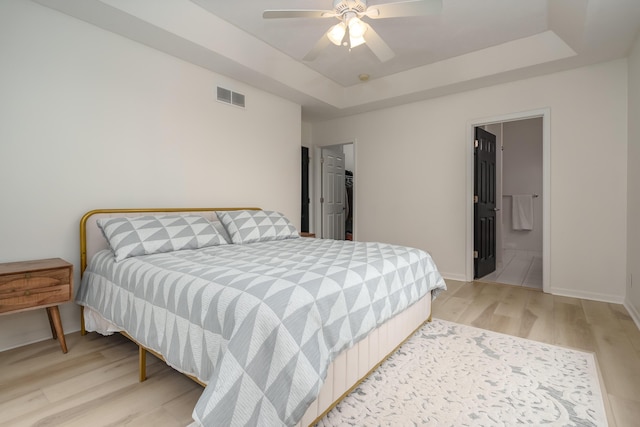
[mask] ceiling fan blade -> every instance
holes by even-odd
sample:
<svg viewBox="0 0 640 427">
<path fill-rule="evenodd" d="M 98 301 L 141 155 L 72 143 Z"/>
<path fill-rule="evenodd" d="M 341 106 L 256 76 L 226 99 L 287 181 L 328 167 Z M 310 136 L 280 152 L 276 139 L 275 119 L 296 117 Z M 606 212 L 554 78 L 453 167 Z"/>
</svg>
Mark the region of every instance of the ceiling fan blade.
<svg viewBox="0 0 640 427">
<path fill-rule="evenodd" d="M 411 0 L 408 1 L 375 5 L 370 6 L 364 14 L 368 17 L 374 19 L 394 18 L 398 17 L 421 16 L 434 14 L 442 12 L 442 0 Z"/>
<path fill-rule="evenodd" d="M 367 30 L 364 36 L 367 45 L 381 62 L 385 62 L 389 60 L 395 56 L 395 54 L 379 35 L 375 32 L 371 26 L 367 24 Z"/>
<path fill-rule="evenodd" d="M 326 32 L 318 41 L 315 45 L 305 56 L 303 60 L 307 61 L 311 61 L 315 60 L 320 53 L 331 43 L 326 34 Z"/>
<path fill-rule="evenodd" d="M 335 17 L 336 15 L 334 11 L 326 10 L 265 10 L 263 13 L 263 18 L 266 19 L 294 18 L 324 18 Z"/>
</svg>

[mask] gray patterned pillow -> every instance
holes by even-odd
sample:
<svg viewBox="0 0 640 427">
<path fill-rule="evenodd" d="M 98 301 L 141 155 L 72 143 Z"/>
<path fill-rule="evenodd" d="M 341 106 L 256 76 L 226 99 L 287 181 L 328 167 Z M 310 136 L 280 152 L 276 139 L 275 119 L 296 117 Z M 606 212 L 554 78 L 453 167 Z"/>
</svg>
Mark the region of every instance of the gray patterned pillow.
<svg viewBox="0 0 640 427">
<path fill-rule="evenodd" d="M 210 246 L 228 244 L 225 239 L 206 218 L 196 215 L 162 215 L 158 216 L 123 217 L 100 219 L 97 222 L 114 254 L 117 262 L 129 257 L 174 251 L 185 249 L 195 249 Z"/>
<path fill-rule="evenodd" d="M 237 244 L 257 242 L 261 241 L 280 240 L 300 237 L 296 229 L 284 215 L 278 212 L 257 210 L 240 210 L 238 211 L 218 211 L 217 215 L 225 227 L 231 239 L 232 243 Z"/>
</svg>

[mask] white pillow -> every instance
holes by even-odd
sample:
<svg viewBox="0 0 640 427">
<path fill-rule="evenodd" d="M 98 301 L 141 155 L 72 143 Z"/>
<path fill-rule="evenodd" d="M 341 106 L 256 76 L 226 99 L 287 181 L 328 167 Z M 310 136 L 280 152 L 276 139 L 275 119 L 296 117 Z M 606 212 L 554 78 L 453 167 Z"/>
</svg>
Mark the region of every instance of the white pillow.
<svg viewBox="0 0 640 427">
<path fill-rule="evenodd" d="M 196 215 L 168 215 L 131 217 L 103 218 L 97 221 L 115 256 L 117 262 L 129 257 L 174 251 L 185 249 L 195 249 L 210 246 L 228 244 L 225 239 L 206 218 Z"/>
<path fill-rule="evenodd" d="M 278 212 L 257 210 L 239 210 L 237 211 L 218 211 L 217 214 L 220 220 L 225 227 L 231 239 L 232 243 L 237 244 L 276 240 L 280 240 L 300 237 L 298 231 L 284 215 Z"/>
</svg>

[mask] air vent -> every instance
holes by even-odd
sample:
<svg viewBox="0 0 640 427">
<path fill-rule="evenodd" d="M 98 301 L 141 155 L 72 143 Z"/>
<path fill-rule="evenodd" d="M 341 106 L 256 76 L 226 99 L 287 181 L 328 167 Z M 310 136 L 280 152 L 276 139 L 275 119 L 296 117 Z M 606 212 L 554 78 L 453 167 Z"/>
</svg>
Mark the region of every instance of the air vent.
<svg viewBox="0 0 640 427">
<path fill-rule="evenodd" d="M 242 94 L 234 92 L 232 92 L 232 98 L 231 103 L 236 106 L 238 106 L 244 108 L 245 106 L 245 96 Z"/>
<path fill-rule="evenodd" d="M 231 103 L 231 99 L 232 93 L 230 90 L 220 87 L 217 87 L 217 100 L 223 102 L 227 103 Z"/>
<path fill-rule="evenodd" d="M 245 108 L 245 95 L 217 86 L 217 100 L 221 102 L 229 104 L 243 108 Z"/>
</svg>

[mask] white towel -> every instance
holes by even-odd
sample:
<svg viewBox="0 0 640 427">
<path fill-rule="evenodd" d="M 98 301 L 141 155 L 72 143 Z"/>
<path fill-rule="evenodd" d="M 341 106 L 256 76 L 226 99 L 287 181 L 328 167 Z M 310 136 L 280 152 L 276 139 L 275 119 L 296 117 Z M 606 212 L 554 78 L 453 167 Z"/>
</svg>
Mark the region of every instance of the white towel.
<svg viewBox="0 0 640 427">
<path fill-rule="evenodd" d="M 512 216 L 513 230 L 533 230 L 533 195 L 512 195 Z"/>
</svg>

